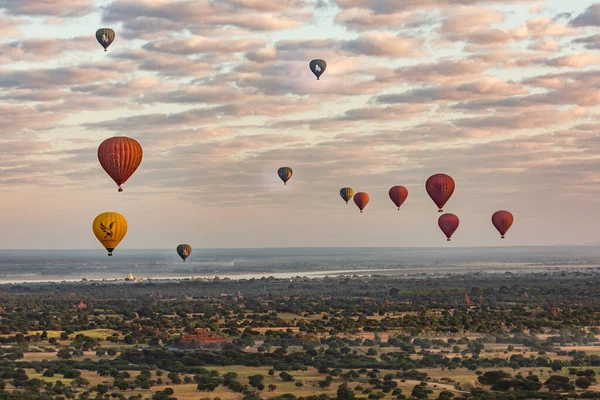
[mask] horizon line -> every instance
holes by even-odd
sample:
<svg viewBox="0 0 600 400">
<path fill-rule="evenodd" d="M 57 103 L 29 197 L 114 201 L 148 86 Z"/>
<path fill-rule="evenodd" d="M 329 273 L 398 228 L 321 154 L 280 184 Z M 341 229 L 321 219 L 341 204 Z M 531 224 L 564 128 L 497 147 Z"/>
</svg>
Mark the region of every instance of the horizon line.
<svg viewBox="0 0 600 400">
<path fill-rule="evenodd" d="M 455 246 L 451 247 L 437 246 L 295 246 L 273 247 L 222 247 L 192 248 L 198 251 L 201 250 L 287 250 L 294 249 L 298 250 L 303 249 L 417 249 L 468 249 L 501 248 L 520 248 L 543 247 L 600 247 L 600 243 L 593 242 L 584 244 L 563 244 L 541 245 L 499 245 L 477 246 Z M 16 248 L 0 248 L 0 251 L 99 251 L 103 249 L 91 248 Z M 176 247 L 154 248 L 127 248 L 119 249 L 119 251 L 153 251 L 172 250 Z"/>
</svg>

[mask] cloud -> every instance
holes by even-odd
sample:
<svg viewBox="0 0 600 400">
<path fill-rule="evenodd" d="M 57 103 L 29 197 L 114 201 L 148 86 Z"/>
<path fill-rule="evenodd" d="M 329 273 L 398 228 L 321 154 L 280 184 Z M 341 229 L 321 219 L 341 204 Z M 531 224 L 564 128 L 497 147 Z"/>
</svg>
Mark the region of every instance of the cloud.
<svg viewBox="0 0 600 400">
<path fill-rule="evenodd" d="M 376 96 L 374 100 L 377 103 L 391 104 L 398 103 L 409 103 L 422 104 L 440 101 L 457 101 L 470 99 L 480 97 L 488 97 L 509 96 L 526 93 L 527 89 L 521 85 L 514 82 L 508 82 L 497 79 L 485 79 L 481 81 L 468 83 L 456 86 L 441 86 L 418 89 L 414 89 L 400 94 L 392 94 Z"/>
<path fill-rule="evenodd" d="M 583 43 L 587 49 L 596 49 L 596 50 L 600 49 L 600 34 L 596 34 L 596 35 L 589 36 L 584 38 L 579 38 L 574 40 L 573 43 Z"/>
<path fill-rule="evenodd" d="M 301 222 L 320 228 L 316 234 L 326 244 L 330 226 L 340 226 L 329 217 L 348 218 L 338 206 L 337 187 L 345 184 L 372 192 L 373 220 L 360 220 L 386 227 L 383 204 L 390 205 L 385 188 L 397 181 L 411 187 L 410 216 L 418 216 L 432 205 L 421 187 L 429 174 L 445 171 L 456 177 L 459 188 L 452 203 L 462 215 L 484 214 L 505 202 L 520 208 L 519 216 L 539 214 L 539 198 L 547 198 L 542 215 L 562 208 L 560 203 L 590 192 L 589 203 L 577 203 L 580 210 L 593 210 L 600 190 L 584 183 L 596 180 L 600 143 L 597 137 L 600 75 L 598 68 L 598 34 L 586 31 L 593 6 L 578 17 L 566 6 L 544 11 L 533 2 L 504 0 L 329 0 L 236 0 L 110 0 L 97 9 L 90 1 L 44 2 L 2 0 L 0 61 L 0 129 L 0 181 L 7 192 L 60 194 L 74 187 L 73 196 L 102 196 L 103 189 L 114 190 L 113 183 L 97 164 L 96 148 L 108 136 L 119 133 L 136 138 L 145 148 L 144 162 L 130 182 L 131 196 L 144 196 L 135 211 L 141 213 L 170 204 L 200 213 L 222 212 L 222 223 L 236 225 L 229 212 L 235 210 L 262 218 L 261 209 L 271 212 L 285 203 L 286 218 L 312 206 Z M 98 49 L 91 30 L 88 35 L 65 38 L 65 29 L 85 33 L 88 11 L 94 19 L 101 13 L 102 25 L 115 27 L 119 40 L 105 53 Z M 293 181 L 284 192 L 275 172 L 282 164 L 295 168 Z M 314 57 L 327 60 L 326 73 L 318 81 L 307 66 Z M 87 214 L 84 206 L 57 200 L 75 213 Z M 272 233 L 258 233 L 270 242 Z"/>
<path fill-rule="evenodd" d="M 370 122 L 374 124 L 409 119 L 417 115 L 428 111 L 429 107 L 418 105 L 413 105 L 409 106 L 404 105 L 400 106 L 378 107 L 371 106 L 347 110 L 344 114 L 336 117 L 326 118 L 318 118 L 294 120 L 290 119 L 273 123 L 270 127 L 276 129 L 284 129 L 297 128 L 306 126 L 310 129 L 324 130 L 337 129 L 341 129 L 345 127 L 354 127 L 357 121 Z"/>
<path fill-rule="evenodd" d="M 581 54 L 573 54 L 566 56 L 558 57 L 547 60 L 547 65 L 558 67 L 564 67 L 579 68 L 592 65 L 596 65 L 600 63 L 600 57 L 595 53 L 585 53 Z"/>
<path fill-rule="evenodd" d="M 554 40 L 547 40 L 543 41 L 538 41 L 531 44 L 529 48 L 536 51 L 550 52 L 553 53 L 557 52 L 560 50 L 561 46 L 559 42 Z"/>
<path fill-rule="evenodd" d="M 403 37 L 390 33 L 369 33 L 361 36 L 355 40 L 346 41 L 342 46 L 343 49 L 358 54 L 372 56 L 395 57 L 416 57 L 424 55 L 421 41 L 415 39 Z"/>
<path fill-rule="evenodd" d="M 4 138 L 11 138 L 16 139 L 15 134 L 25 132 L 36 132 L 51 129 L 54 124 L 66 116 L 40 112 L 32 107 L 20 105 L 7 105 L 0 105 L 0 113 L 3 122 L 0 125 L 0 135 Z"/>
<path fill-rule="evenodd" d="M 571 20 L 570 24 L 575 27 L 592 26 L 600 26 L 600 3 L 596 3 L 588 7 L 584 12 L 580 14 L 572 20 Z"/>
<path fill-rule="evenodd" d="M 7 14 L 14 15 L 37 16 L 72 17 L 79 17 L 91 13 L 94 9 L 92 0 L 6 0 L 0 0 L 0 9 L 4 9 Z"/>
<path fill-rule="evenodd" d="M 505 17 L 504 13 L 498 10 L 489 8 L 462 6 L 456 7 L 445 10 L 446 16 L 440 27 L 440 33 L 443 35 L 450 35 L 468 32 L 480 27 L 488 27 L 489 25 L 498 24 L 504 21 Z"/>
<path fill-rule="evenodd" d="M 274 31 L 290 29 L 297 27 L 308 21 L 312 15 L 308 2 L 284 1 L 280 2 L 276 5 L 259 5 L 253 1 L 234 1 L 214 2 L 207 0 L 181 1 L 122 0 L 115 0 L 104 9 L 103 21 L 113 23 L 123 22 L 125 38 L 157 38 L 159 33 L 166 32 L 201 31 L 208 28 L 224 27 L 231 26 L 252 31 Z"/>
<path fill-rule="evenodd" d="M 149 43 L 143 46 L 145 50 L 165 53 L 176 54 L 189 55 L 201 53 L 237 53 L 251 50 L 255 50 L 263 45 L 265 41 L 258 39 L 230 40 L 217 39 L 198 37 L 178 39 L 177 38 L 161 40 Z"/>
<path fill-rule="evenodd" d="M 395 27 L 399 28 L 422 27 L 436 23 L 430 16 L 424 15 L 419 12 L 405 12 L 390 14 L 378 14 L 372 10 L 363 8 L 351 8 L 342 10 L 335 16 L 335 22 L 345 26 L 350 29 L 359 31 L 368 30 L 372 30 Z"/>
<path fill-rule="evenodd" d="M 386 57 L 419 57 L 424 55 L 423 39 L 408 37 L 399 34 L 376 32 L 360 35 L 356 39 L 342 40 L 328 39 L 306 40 L 299 39 L 279 41 L 276 45 L 274 54 L 272 49 L 266 49 L 262 56 L 267 61 L 280 57 L 287 60 L 309 59 L 314 58 L 315 51 L 319 53 L 319 58 L 328 59 L 354 55 Z M 249 59 L 261 60 L 261 55 L 252 53 Z"/>
<path fill-rule="evenodd" d="M 92 42 L 89 36 L 81 36 L 68 39 L 46 38 L 27 39 L 6 43 L 0 43 L 0 61 L 4 58 L 11 61 L 30 61 L 37 62 L 50 60 L 57 56 L 68 52 L 89 50 Z"/>
<path fill-rule="evenodd" d="M 122 72 L 111 68 L 103 68 L 99 65 L 95 67 L 93 66 L 66 67 L 24 70 L 8 70 L 0 71 L 0 88 L 40 89 L 65 87 L 73 85 L 85 84 L 95 82 L 99 80 L 114 79 L 122 76 Z"/>
<path fill-rule="evenodd" d="M 18 37 L 22 35 L 20 31 L 19 26 L 25 24 L 25 20 L 20 20 L 13 18 L 0 17 L 0 36 L 7 38 Z"/>
<path fill-rule="evenodd" d="M 456 60 L 441 60 L 431 63 L 418 64 L 410 67 L 401 67 L 396 70 L 393 79 L 399 79 L 410 82 L 446 82 L 469 81 L 483 73 L 487 67 L 487 63 L 472 59 L 460 59 Z"/>
</svg>

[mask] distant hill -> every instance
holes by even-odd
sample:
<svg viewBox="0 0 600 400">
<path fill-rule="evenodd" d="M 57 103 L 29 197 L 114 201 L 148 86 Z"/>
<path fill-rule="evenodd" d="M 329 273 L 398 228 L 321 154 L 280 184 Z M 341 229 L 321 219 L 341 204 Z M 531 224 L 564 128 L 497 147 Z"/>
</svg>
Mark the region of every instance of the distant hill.
<svg viewBox="0 0 600 400">
<path fill-rule="evenodd" d="M 595 241 L 597 242 L 592 242 L 584 244 L 582 245 L 585 246 L 600 246 L 600 241 Z"/>
</svg>

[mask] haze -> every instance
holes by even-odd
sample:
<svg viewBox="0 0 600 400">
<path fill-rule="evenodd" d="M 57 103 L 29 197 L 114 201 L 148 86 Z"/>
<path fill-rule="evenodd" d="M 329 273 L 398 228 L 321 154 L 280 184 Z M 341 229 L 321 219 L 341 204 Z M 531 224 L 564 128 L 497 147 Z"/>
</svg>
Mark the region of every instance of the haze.
<svg viewBox="0 0 600 400">
<path fill-rule="evenodd" d="M 0 0 L 0 247 L 16 249 L 101 249 L 90 229 L 93 218 L 101 212 L 116 211 L 128 218 L 129 232 L 118 248 L 170 248 L 184 242 L 200 248 L 306 246 L 458 246 L 579 244 L 599 240 L 599 190 L 600 4 L 591 1 L 445 0 L 411 1 L 387 0 L 229 0 L 215 1 L 123 0 L 109 1 L 73 0 Z M 139 141 L 145 150 L 142 164 L 120 193 L 98 163 L 96 149 L 105 138 L 123 134 Z M 436 207 L 423 189 L 426 178 L 441 171 L 454 177 L 457 189 L 444 210 L 458 215 L 462 223 L 449 244 L 438 228 Z M 361 215 L 353 203 L 345 205 L 337 191 L 345 185 L 370 194 L 372 200 Z M 510 209 L 516 221 L 502 242 L 490 221 L 493 211 Z M 399 212 L 386 194 L 392 185 L 406 185 L 410 194 Z M 106 53 L 95 40 L 95 30 L 104 26 L 115 29 L 117 37 Z M 324 58 L 329 66 L 318 82 L 307 67 L 312 58 Z M 295 174 L 285 187 L 275 173 L 280 166 L 291 166 Z"/>
</svg>

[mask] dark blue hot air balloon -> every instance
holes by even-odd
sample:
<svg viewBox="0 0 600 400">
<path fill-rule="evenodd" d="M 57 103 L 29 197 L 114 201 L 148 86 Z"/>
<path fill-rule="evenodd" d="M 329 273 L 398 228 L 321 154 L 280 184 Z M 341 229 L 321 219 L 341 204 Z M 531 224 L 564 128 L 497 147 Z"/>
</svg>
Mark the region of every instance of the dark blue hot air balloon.
<svg viewBox="0 0 600 400">
<path fill-rule="evenodd" d="M 321 59 L 315 59 L 310 62 L 309 65 L 310 68 L 313 73 L 317 78 L 318 81 L 320 77 L 325 71 L 327 66 L 327 65 L 326 61 Z"/>
</svg>

